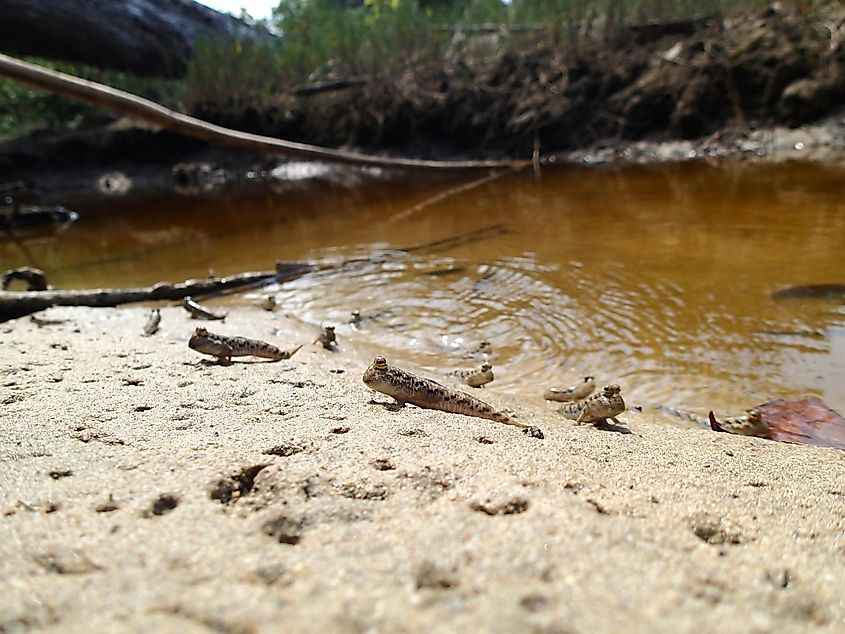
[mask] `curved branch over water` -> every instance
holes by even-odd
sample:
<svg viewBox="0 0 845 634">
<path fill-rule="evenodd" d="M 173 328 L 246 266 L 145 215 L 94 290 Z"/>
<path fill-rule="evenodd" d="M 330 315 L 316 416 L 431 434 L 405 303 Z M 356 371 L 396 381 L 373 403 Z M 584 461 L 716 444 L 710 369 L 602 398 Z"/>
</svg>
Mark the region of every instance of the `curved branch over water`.
<svg viewBox="0 0 845 634">
<path fill-rule="evenodd" d="M 169 109 L 154 102 L 108 86 L 42 67 L 0 53 L 0 75 L 35 87 L 101 107 L 157 125 L 172 132 L 199 139 L 212 144 L 299 158 L 362 166 L 416 170 L 445 171 L 519 167 L 531 164 L 531 161 L 443 161 L 382 157 L 288 141 L 239 131 L 212 124 Z"/>
</svg>

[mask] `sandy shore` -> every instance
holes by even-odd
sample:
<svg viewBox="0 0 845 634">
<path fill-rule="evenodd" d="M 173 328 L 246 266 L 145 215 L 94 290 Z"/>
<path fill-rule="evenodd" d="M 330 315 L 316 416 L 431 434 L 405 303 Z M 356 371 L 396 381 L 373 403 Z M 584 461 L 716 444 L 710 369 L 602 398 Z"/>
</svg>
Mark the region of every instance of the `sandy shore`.
<svg viewBox="0 0 845 634">
<path fill-rule="evenodd" d="M 501 397 L 492 383 L 483 396 L 544 430 L 545 441 L 531 438 L 495 422 L 410 408 L 395 413 L 368 402 L 375 396 L 360 381 L 372 351 L 341 337 L 343 351 L 333 354 L 313 345 L 314 330 L 257 309 L 232 314 L 215 332 L 265 338 L 283 347 L 308 343 L 292 360 L 275 363 L 241 360 L 229 367 L 205 366 L 185 342 L 194 325 L 180 308 L 163 309 L 162 331 L 150 338 L 140 337 L 146 309 L 66 309 L 47 310 L 41 317 L 69 321 L 40 328 L 26 318 L 0 325 L 1 419 L 0 436 L 0 631 L 219 632 L 306 631 L 310 632 L 527 631 L 564 633 L 604 631 L 845 631 L 845 452 L 660 425 L 642 414 L 624 413 L 630 435 L 575 426 L 539 403 Z"/>
</svg>

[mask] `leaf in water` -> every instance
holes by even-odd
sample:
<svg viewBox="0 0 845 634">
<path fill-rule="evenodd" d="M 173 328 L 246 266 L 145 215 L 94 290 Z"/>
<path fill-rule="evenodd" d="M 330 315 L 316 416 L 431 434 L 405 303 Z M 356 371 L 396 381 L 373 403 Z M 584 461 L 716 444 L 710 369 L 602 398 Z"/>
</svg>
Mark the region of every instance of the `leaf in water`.
<svg viewBox="0 0 845 634">
<path fill-rule="evenodd" d="M 780 399 L 767 402 L 757 407 L 770 427 L 773 439 L 784 442 L 845 449 L 845 419 L 819 399 L 810 397 L 799 401 L 787 401 Z"/>
</svg>

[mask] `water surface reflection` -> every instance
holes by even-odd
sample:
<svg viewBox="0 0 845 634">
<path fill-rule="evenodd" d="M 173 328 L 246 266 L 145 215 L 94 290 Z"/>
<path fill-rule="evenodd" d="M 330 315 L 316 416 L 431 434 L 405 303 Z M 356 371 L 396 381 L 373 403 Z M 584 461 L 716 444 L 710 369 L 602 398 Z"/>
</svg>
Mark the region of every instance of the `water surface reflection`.
<svg viewBox="0 0 845 634">
<path fill-rule="evenodd" d="M 314 323 L 346 323 L 353 308 L 371 317 L 356 331 L 345 325 L 338 334 L 376 341 L 389 354 L 436 374 L 475 363 L 467 352 L 482 340 L 492 341 L 497 381 L 488 388 L 537 395 L 553 384 L 568 384 L 586 373 L 624 385 L 629 400 L 733 411 L 772 397 L 822 396 L 832 407 L 845 411 L 845 312 L 836 301 L 773 301 L 771 291 L 793 284 L 845 282 L 845 171 L 811 164 L 695 166 L 691 165 L 546 171 L 538 182 L 531 173 L 514 173 L 417 210 L 414 205 L 457 184 L 455 180 L 384 181 L 353 187 L 302 188 L 282 193 L 255 191 L 199 200 L 175 199 L 129 203 L 118 216 L 95 204 L 77 224 L 58 237 L 1 245 L 0 256 L 4 265 L 32 264 L 49 270 L 55 283 L 64 286 L 128 285 L 201 276 L 211 267 L 219 274 L 265 268 L 278 258 L 336 262 L 346 258 L 394 254 L 363 266 L 310 276 L 274 290 L 285 311 Z M 442 251 L 394 255 L 397 248 L 498 224 L 508 230 L 489 239 Z"/>
</svg>

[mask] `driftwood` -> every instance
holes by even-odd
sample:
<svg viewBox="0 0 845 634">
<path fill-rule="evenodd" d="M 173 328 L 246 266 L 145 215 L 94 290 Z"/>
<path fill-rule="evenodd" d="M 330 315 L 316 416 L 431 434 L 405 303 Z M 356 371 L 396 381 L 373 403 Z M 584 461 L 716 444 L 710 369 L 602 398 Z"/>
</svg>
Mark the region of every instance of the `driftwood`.
<svg viewBox="0 0 845 634">
<path fill-rule="evenodd" d="M 65 0 L 0 0 L 0 48 L 5 52 L 80 63 L 95 67 L 130 72 L 137 75 L 183 76 L 197 43 L 203 40 L 275 39 L 266 29 L 251 26 L 236 18 L 220 13 L 191 0 L 115 0 L 95 1 Z"/>
<path fill-rule="evenodd" d="M 187 296 L 201 296 L 236 288 L 240 289 L 260 283 L 266 284 L 291 280 L 310 272 L 314 267 L 301 263 L 278 263 L 276 271 L 249 272 L 222 278 L 202 280 L 195 279 L 176 284 L 160 283 L 150 287 L 115 289 L 57 290 L 16 292 L 0 292 L 0 321 L 17 318 L 55 306 L 72 306 L 111 307 L 132 302 L 163 300 L 180 300 Z"/>
<path fill-rule="evenodd" d="M 343 261 L 318 265 L 298 262 L 277 262 L 275 271 L 249 272 L 222 278 L 200 280 L 195 279 L 176 284 L 160 283 L 150 287 L 115 289 L 53 290 L 17 292 L 0 291 L 0 322 L 28 315 L 55 306 L 111 307 L 133 302 L 164 300 L 183 300 L 186 296 L 207 297 L 239 292 L 273 283 L 279 283 L 295 279 L 312 272 L 327 273 L 363 265 L 403 258 L 415 253 L 435 253 L 507 233 L 505 225 L 498 224 L 432 241 L 408 246 L 387 254 L 366 258 L 350 258 Z"/>
<path fill-rule="evenodd" d="M 532 161 L 441 161 L 406 159 L 375 156 L 299 143 L 239 131 L 215 125 L 169 109 L 154 102 L 108 86 L 51 70 L 4 55 L 0 55 L 0 75 L 52 92 L 76 99 L 160 126 L 175 133 L 199 139 L 212 144 L 306 159 L 374 167 L 437 171 L 516 167 L 530 165 Z"/>
</svg>

